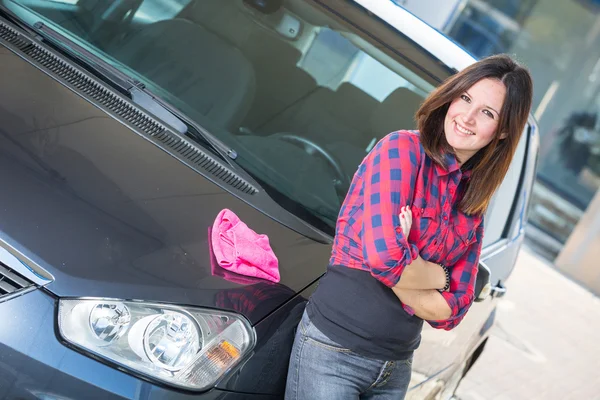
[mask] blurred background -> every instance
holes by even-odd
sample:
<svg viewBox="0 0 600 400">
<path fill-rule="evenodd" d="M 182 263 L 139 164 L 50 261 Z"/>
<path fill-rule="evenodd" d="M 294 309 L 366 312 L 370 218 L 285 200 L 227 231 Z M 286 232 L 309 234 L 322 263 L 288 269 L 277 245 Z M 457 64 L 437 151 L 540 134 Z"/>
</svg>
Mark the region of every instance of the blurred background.
<svg viewBox="0 0 600 400">
<path fill-rule="evenodd" d="M 539 125 L 541 143 L 536 182 L 534 186 L 525 243 L 510 281 L 511 290 L 498 306 L 498 321 L 484 353 L 459 386 L 456 397 L 462 400 L 569 399 L 600 399 L 600 383 L 597 377 L 600 355 L 598 339 L 600 304 L 600 141 L 600 0 L 390 0 L 410 11 L 461 45 L 478 58 L 498 53 L 509 53 L 529 67 L 534 79 L 533 113 Z"/>
<path fill-rule="evenodd" d="M 593 221 L 600 216 L 600 197 L 594 202 L 600 183 L 600 0 L 392 0 L 450 37 L 478 58 L 498 53 L 509 53 L 528 66 L 534 78 L 534 99 L 532 112 L 539 123 L 541 143 L 536 184 L 533 191 L 527 238 L 532 247 L 573 279 L 600 294 L 600 251 L 597 255 L 594 246 L 600 243 L 600 221 Z"/>
</svg>

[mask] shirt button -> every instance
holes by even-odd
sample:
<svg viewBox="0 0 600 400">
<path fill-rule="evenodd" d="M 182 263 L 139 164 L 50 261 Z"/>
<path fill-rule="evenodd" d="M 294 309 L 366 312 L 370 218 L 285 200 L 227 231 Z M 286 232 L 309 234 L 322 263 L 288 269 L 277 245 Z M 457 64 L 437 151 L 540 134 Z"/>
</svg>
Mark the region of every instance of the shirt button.
<svg viewBox="0 0 600 400">
<path fill-rule="evenodd" d="M 448 220 L 448 216 L 445 215 L 443 218 L 446 222 Z"/>
<path fill-rule="evenodd" d="M 396 227 L 395 229 L 396 233 L 400 234 L 401 232 L 402 234 L 402 230 L 401 227 Z"/>
</svg>

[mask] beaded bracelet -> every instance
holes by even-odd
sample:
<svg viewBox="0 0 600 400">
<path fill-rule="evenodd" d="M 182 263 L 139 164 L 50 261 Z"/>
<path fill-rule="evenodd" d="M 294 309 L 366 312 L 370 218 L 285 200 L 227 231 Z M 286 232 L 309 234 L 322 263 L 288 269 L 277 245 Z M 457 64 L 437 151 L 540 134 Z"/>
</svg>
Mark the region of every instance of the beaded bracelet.
<svg viewBox="0 0 600 400">
<path fill-rule="evenodd" d="M 444 292 L 449 290 L 450 284 L 450 274 L 449 270 L 445 265 L 441 264 L 439 264 L 442 268 L 444 271 L 446 279 L 446 282 L 444 288 L 440 291 L 443 291 Z"/>
</svg>

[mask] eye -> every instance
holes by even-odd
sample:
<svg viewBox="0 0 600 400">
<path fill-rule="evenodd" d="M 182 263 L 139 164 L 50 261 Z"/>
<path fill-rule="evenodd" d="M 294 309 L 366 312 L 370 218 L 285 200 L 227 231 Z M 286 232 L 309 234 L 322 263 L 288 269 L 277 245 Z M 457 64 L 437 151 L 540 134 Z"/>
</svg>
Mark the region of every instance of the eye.
<svg viewBox="0 0 600 400">
<path fill-rule="evenodd" d="M 495 118 L 492 112 L 488 110 L 483 110 L 484 114 L 485 114 L 489 117 L 493 119 L 495 119 Z"/>
<path fill-rule="evenodd" d="M 463 94 L 459 97 L 463 100 L 469 103 L 471 102 L 470 96 L 469 98 L 467 95 Z"/>
</svg>

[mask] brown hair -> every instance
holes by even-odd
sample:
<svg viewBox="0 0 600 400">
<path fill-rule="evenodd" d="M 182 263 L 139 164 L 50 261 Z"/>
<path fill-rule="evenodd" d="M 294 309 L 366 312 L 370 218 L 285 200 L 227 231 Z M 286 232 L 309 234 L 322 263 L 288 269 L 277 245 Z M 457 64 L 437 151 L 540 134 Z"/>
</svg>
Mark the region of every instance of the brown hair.
<svg viewBox="0 0 600 400">
<path fill-rule="evenodd" d="M 449 78 L 444 83 L 431 93 L 417 111 L 415 116 L 420 134 L 421 143 L 427 155 L 436 163 L 446 168 L 444 153 L 455 153 L 446 140 L 444 132 L 444 121 L 451 102 L 479 81 L 486 78 L 497 79 L 505 85 L 506 96 L 499 114 L 498 128 L 491 142 L 485 147 L 481 149 L 462 166 L 462 170 L 472 170 L 471 178 L 458 207 L 467 214 L 482 214 L 486 211 L 492 196 L 505 177 L 517 147 L 531 108 L 533 87 L 532 79 L 527 69 L 520 65 L 507 55 L 495 55 L 482 59 Z M 501 139 L 499 133 L 505 133 L 507 138 Z"/>
</svg>

